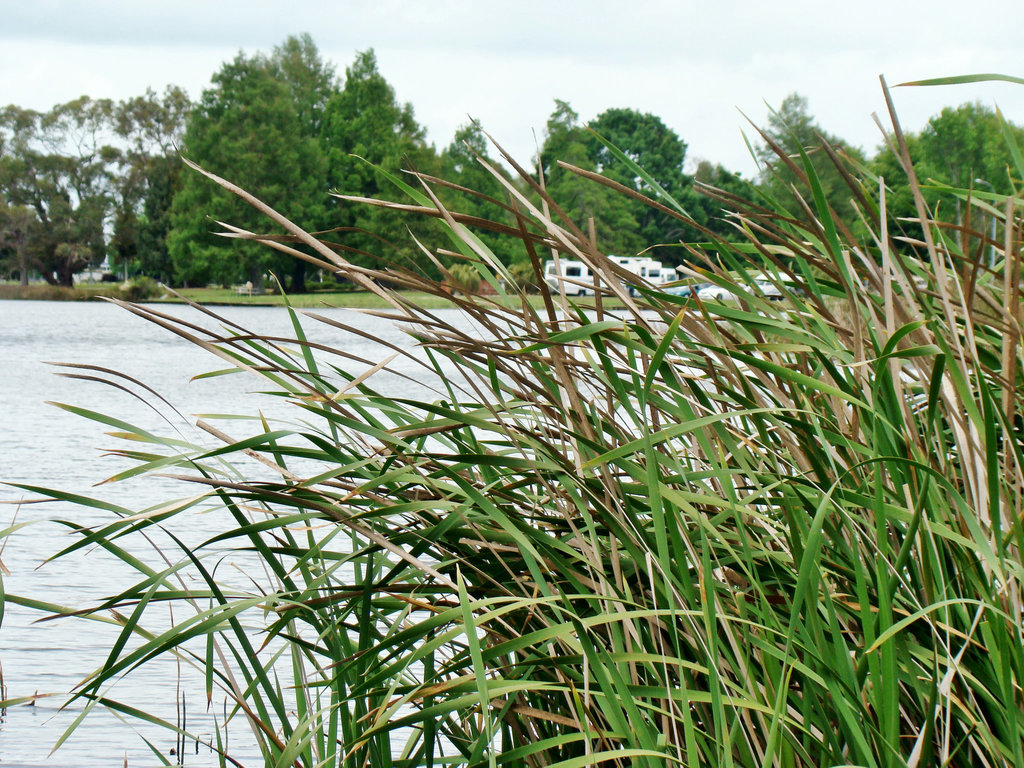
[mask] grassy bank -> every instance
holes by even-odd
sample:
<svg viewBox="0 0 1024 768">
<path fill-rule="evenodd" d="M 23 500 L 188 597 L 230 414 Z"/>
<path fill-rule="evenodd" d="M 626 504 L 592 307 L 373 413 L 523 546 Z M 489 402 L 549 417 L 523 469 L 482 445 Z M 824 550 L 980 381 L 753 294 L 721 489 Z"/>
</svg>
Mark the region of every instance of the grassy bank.
<svg viewBox="0 0 1024 768">
<path fill-rule="evenodd" d="M 181 499 L 146 510 L 124 509 L 53 490 L 35 491 L 108 511 L 109 523 L 87 530 L 65 523 L 79 539 L 66 552 L 103 547 L 138 573 L 137 582 L 75 610 L 82 620 L 121 621 L 123 636 L 74 695 L 118 711 L 106 686 L 154 657 L 170 655 L 195 666 L 237 707 L 229 715 L 250 725 L 268 766 L 640 766 L 1024 766 L 1024 457 L 1020 273 L 1023 199 L 992 197 L 979 207 L 986 230 L 951 229 L 928 209 L 897 129 L 893 139 L 915 195 L 916 221 L 889 216 L 883 186 L 837 156 L 870 236 L 855 238 L 829 208 L 809 159 L 800 166 L 805 195 L 797 204 L 742 200 L 709 189 L 749 242 L 690 249 L 709 277 L 740 298 L 692 306 L 653 290 L 629 297 L 619 267 L 534 183 L 534 200 L 507 186 L 519 227 L 493 227 L 531 255 L 537 272 L 550 249 L 585 262 L 603 283 L 602 301 L 589 308 L 545 287 L 538 305 L 512 291 L 500 305 L 474 297 L 457 300 L 474 321 L 472 331 L 373 283 L 313 237 L 292 226 L 290 233 L 386 304 L 428 356 L 393 350 L 444 389 L 435 400 L 411 400 L 375 391 L 375 376 L 390 364 L 308 344 L 298 317 L 289 344 L 230 325 L 207 331 L 156 315 L 151 305 L 124 305 L 262 380 L 296 409 L 293 424 L 270 424 L 251 414 L 255 438 L 232 440 L 237 420 L 200 424 L 205 438 L 191 443 L 92 415 L 126 442 L 115 452 L 135 465 L 121 479 L 149 473 L 181 482 Z M 120 549 L 126 532 L 154 535 L 178 516 L 213 505 L 234 522 L 195 548 L 173 541 L 148 561 Z M 505 269 L 453 216 L 449 239 L 425 246 L 458 254 L 487 277 Z M 260 558 L 244 586 L 217 580 L 226 547 Z M 787 301 L 768 302 L 756 288 L 751 266 L 774 282 Z M 110 384 L 130 388 L 172 418 L 171 409 L 111 370 Z M 409 274 L 405 285 L 438 300 L 445 288 Z M 437 199 L 408 186 L 411 202 L 430 209 Z M 38 597 L 8 595 L 9 600 L 52 612 Z M 686 213 L 663 197 L 661 208 L 684 220 Z M 965 189 L 947 195 L 975 206 Z M 173 604 L 174 627 L 159 623 Z M 977 254 L 994 252 L 992 269 Z"/>
<path fill-rule="evenodd" d="M 93 299 L 99 296 L 114 296 L 121 298 L 119 289 L 114 284 L 89 284 L 79 285 L 72 288 L 42 284 L 33 284 L 26 286 L 14 283 L 0 283 L 0 300 L 72 301 L 84 301 Z"/>
<path fill-rule="evenodd" d="M 0 283 L 0 300 L 82 301 L 97 300 L 104 298 L 122 299 L 126 298 L 118 284 L 93 283 L 76 285 L 72 288 L 35 284 L 27 286 Z M 319 291 L 312 293 L 288 295 L 287 302 L 297 308 L 341 307 L 350 308 L 387 308 L 388 302 L 376 294 L 363 290 Z M 176 292 L 189 301 L 210 306 L 285 306 L 286 298 L 279 294 L 241 295 L 230 287 L 179 288 Z M 422 291 L 406 291 L 401 293 L 409 302 L 435 309 L 454 306 L 449 297 L 431 295 Z M 145 300 L 154 303 L 184 303 L 183 298 L 164 292 Z"/>
</svg>

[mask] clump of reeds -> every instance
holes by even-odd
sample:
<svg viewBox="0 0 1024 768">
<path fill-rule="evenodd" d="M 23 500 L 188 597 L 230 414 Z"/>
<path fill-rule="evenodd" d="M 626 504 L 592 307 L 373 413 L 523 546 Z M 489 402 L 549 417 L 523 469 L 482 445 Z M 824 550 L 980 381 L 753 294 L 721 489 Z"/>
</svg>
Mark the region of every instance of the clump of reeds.
<svg viewBox="0 0 1024 768">
<path fill-rule="evenodd" d="M 884 182 L 849 172 L 852 196 L 872 237 L 863 243 L 837 225 L 806 158 L 792 158 L 810 190 L 798 211 L 716 195 L 746 242 L 689 249 L 688 258 L 703 278 L 732 287 L 739 300 L 719 303 L 686 300 L 638 285 L 567 219 L 529 172 L 506 184 L 507 222 L 469 220 L 439 205 L 433 178 L 394 180 L 412 201 L 401 208 L 444 219 L 451 242 L 421 245 L 440 262 L 471 264 L 499 296 L 454 295 L 451 300 L 476 322 L 472 334 L 377 283 L 441 294 L 445 287 L 414 275 L 352 268 L 336 249 L 267 211 L 291 239 L 226 230 L 310 260 L 383 295 L 449 389 L 436 403 L 404 400 L 373 391 L 376 360 L 360 364 L 306 342 L 297 316 L 290 342 L 256 336 L 225 322 L 223 333 L 204 331 L 140 305 L 125 306 L 263 378 L 294 403 L 302 424 L 238 442 L 208 424 L 215 445 L 189 446 L 138 430 L 125 454 L 146 470 L 174 474 L 231 513 L 236 527 L 181 555 L 181 565 L 139 566 L 140 580 L 105 605 L 133 606 L 124 634 L 140 633 L 148 607 L 174 600 L 191 614 L 173 628 L 116 649 L 79 694 L 100 697 L 103 684 L 158 653 L 177 653 L 198 663 L 251 723 L 268 765 L 787 766 L 1024 765 L 1024 649 L 1020 591 L 1023 473 L 1020 327 L 1020 199 L 973 200 L 1001 225 L 993 270 L 959 250 L 965 239 L 934 219 L 917 191 L 920 240 L 898 237 L 886 211 Z M 539 305 L 523 294 L 468 225 L 487 228 L 526 247 L 542 294 Z M 544 284 L 541 265 L 554 254 L 588 263 L 601 291 L 587 307 Z M 270 577 L 248 592 L 218 586 L 210 563 L 226 544 L 256 552 Z M 195 500 L 82 533 L 82 542 L 116 549 L 115 538 L 201 503 Z M 771 303 L 755 289 L 753 271 L 774 279 L 786 300 Z M 206 580 L 205 588 L 183 591 L 173 572 L 186 564 Z M 259 467 L 254 479 L 227 473 L 224 457 Z M 185 641 L 205 638 L 209 652 L 190 656 Z M 912 164 L 897 129 L 892 137 L 912 177 Z M 685 218 L 670 200 L 656 196 L 652 203 Z"/>
</svg>

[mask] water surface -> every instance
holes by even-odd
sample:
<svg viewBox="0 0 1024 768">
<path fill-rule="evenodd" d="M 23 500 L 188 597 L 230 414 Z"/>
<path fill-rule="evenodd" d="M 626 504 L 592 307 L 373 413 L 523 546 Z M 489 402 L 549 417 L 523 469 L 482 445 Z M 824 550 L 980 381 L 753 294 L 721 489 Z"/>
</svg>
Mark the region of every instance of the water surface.
<svg viewBox="0 0 1024 768">
<path fill-rule="evenodd" d="M 279 398 L 258 394 L 267 384 L 249 374 L 191 380 L 197 374 L 225 367 L 224 362 L 116 306 L 103 303 L 65 303 L 0 301 L 0 402 L 5 410 L 0 442 L 0 479 L 94 495 L 131 509 L 141 509 L 185 493 L 161 481 L 135 480 L 96 488 L 94 484 L 126 467 L 122 460 L 103 453 L 119 443 L 100 425 L 45 403 L 51 401 L 73 404 L 167 433 L 164 417 L 133 396 L 103 384 L 59 377 L 45 361 L 85 363 L 116 369 L 156 389 L 187 417 L 174 423 L 186 436 L 197 437 L 193 414 L 264 414 L 269 418 L 296 419 L 295 409 Z M 134 574 L 107 552 L 95 548 L 49 563 L 43 561 L 75 540 L 54 518 L 87 526 L 111 519 L 107 513 L 62 503 L 32 504 L 0 504 L 0 526 L 31 522 L 8 537 L 1 552 L 6 592 L 66 605 L 83 605 L 119 591 Z M 175 743 L 172 733 L 124 723 L 105 712 L 92 712 L 83 726 L 51 757 L 51 749 L 82 708 L 80 701 L 59 712 L 66 695 L 38 699 L 33 706 L 12 706 L 0 715 L 0 765 L 95 766 L 160 764 L 134 730 L 139 730 L 166 756 Z M 0 661 L 7 698 L 70 691 L 100 665 L 114 635 L 113 628 L 70 618 L 38 623 L 39 614 L 9 604 L 0 629 Z M 200 677 L 172 662 L 148 665 L 123 679 L 108 695 L 175 720 L 176 698 L 184 696 L 190 730 L 210 730 L 214 712 L 220 717 L 223 696 L 208 710 Z M 392 396 L 434 399 L 439 383 L 411 361 L 397 360 L 393 366 L 415 381 L 385 372 L 373 378 L 374 387 Z M 305 325 L 311 338 L 375 363 L 392 352 L 368 339 L 308 320 Z M 216 310 L 227 318 L 260 333 L 290 335 L 290 319 L 283 308 L 231 307 Z M 323 314 L 339 322 L 357 326 L 371 337 L 411 349 L 412 341 L 389 322 L 345 310 L 328 309 Z M 217 514 L 192 514 L 175 524 L 177 533 L 189 541 L 201 542 L 225 523 Z M 244 747 L 248 736 L 240 724 L 230 736 L 247 764 L 260 764 L 259 757 Z M 196 755 L 189 746 L 184 765 L 216 765 L 216 759 L 204 748 Z M 0 501 L 29 500 L 37 495 L 0 484 Z M 130 543 L 152 561 L 154 543 L 139 538 Z M 437 313 L 462 326 L 467 322 L 454 312 Z M 192 312 L 183 306 L 160 309 L 180 316 Z M 246 429 L 245 424 L 228 422 L 225 431 Z M 359 364 L 347 363 L 350 370 L 360 372 Z"/>
</svg>

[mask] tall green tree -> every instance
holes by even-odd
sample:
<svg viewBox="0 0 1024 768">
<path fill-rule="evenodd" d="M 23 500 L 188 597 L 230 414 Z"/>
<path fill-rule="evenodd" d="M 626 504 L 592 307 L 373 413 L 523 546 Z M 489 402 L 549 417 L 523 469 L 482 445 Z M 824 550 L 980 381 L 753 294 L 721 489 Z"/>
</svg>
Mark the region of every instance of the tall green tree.
<svg viewBox="0 0 1024 768">
<path fill-rule="evenodd" d="M 247 56 L 241 53 L 231 62 L 224 65 L 191 113 L 184 138 L 183 153 L 204 168 L 239 185 L 299 224 L 319 221 L 325 184 L 325 161 L 316 138 L 306 133 L 290 86 L 279 77 L 273 62 L 263 55 Z M 177 279 L 191 284 L 214 282 L 225 284 L 247 279 L 259 287 L 267 270 L 283 275 L 291 269 L 291 259 L 251 242 L 227 243 L 209 234 L 215 218 L 255 232 L 266 232 L 267 220 L 225 190 L 196 173 L 186 173 L 173 201 L 168 246 Z"/>
<path fill-rule="evenodd" d="M 1010 151 L 1004 133 L 1004 122 L 994 110 L 977 101 L 955 107 L 947 107 L 930 119 L 919 135 L 919 151 L 922 157 L 936 172 L 936 176 L 954 186 L 965 188 L 975 183 L 986 185 L 998 192 L 1008 194 L 1013 192 Z M 1018 146 L 1024 145 L 1024 130 L 1009 123 L 1008 128 Z"/>
<path fill-rule="evenodd" d="M 328 102 L 340 89 L 340 84 L 333 64 L 323 59 L 313 40 L 309 34 L 288 37 L 282 44 L 274 48 L 268 62 L 274 75 L 287 86 L 294 102 L 303 133 L 308 136 L 318 137 L 322 133 Z"/>
<path fill-rule="evenodd" d="M 373 166 L 390 173 L 399 173 L 405 167 L 435 174 L 439 168 L 436 152 L 426 141 L 424 129 L 416 122 L 411 104 L 398 102 L 394 90 L 379 70 L 373 49 L 358 53 L 354 61 L 346 70 L 344 86 L 327 104 L 322 137 L 329 168 L 328 181 L 331 188 L 341 193 L 366 197 L 393 197 L 395 189 Z M 422 222 L 402 221 L 400 217 L 366 205 L 352 205 L 340 201 L 329 210 L 333 227 L 341 228 L 336 237 L 351 261 L 365 265 L 400 259 L 420 261 L 418 252 L 410 241 L 406 227 L 411 225 L 415 231 L 423 226 Z"/>
<path fill-rule="evenodd" d="M 289 36 L 282 45 L 275 47 L 269 59 L 269 65 L 276 78 L 287 86 L 295 107 L 303 137 L 315 139 L 323 152 L 322 138 L 328 102 L 340 91 L 340 84 L 333 65 L 322 58 L 310 35 Z M 329 188 L 326 172 L 326 154 L 324 154 L 325 172 L 317 179 L 321 186 L 318 198 L 310 201 L 306 214 L 307 228 L 311 230 L 329 229 L 332 225 L 329 216 Z M 305 292 L 308 264 L 295 258 L 291 265 L 290 291 Z"/>
<path fill-rule="evenodd" d="M 610 150 L 608 143 L 622 152 L 652 177 L 659 187 L 673 197 L 700 226 L 708 225 L 710 218 L 706 202 L 694 189 L 693 178 L 684 172 L 687 144 L 656 115 L 625 108 L 612 108 L 603 112 L 590 122 L 587 140 L 588 153 L 602 174 L 655 199 L 660 195 Z M 648 244 L 671 244 L 698 239 L 699 231 L 686 223 L 651 206 L 637 202 L 634 213 L 643 239 Z M 670 259 L 680 252 L 656 248 L 659 255 Z"/>
<path fill-rule="evenodd" d="M 175 195 L 181 186 L 185 169 L 179 155 L 157 155 L 150 158 L 146 168 L 145 188 L 141 206 L 137 216 L 135 262 L 140 273 L 169 284 L 175 280 L 175 270 L 168 243 L 172 227 L 172 206 Z"/>
<path fill-rule="evenodd" d="M 716 207 L 710 199 L 696 191 L 693 177 L 685 172 L 687 144 L 656 115 L 626 108 L 611 108 L 601 113 L 584 129 L 576 112 L 565 101 L 556 101 L 556 108 L 549 119 L 542 154 L 543 166 L 549 188 L 572 221 L 584 231 L 589 218 L 594 218 L 600 247 L 608 252 L 631 255 L 655 245 L 651 253 L 670 263 L 677 263 L 685 259 L 685 251 L 674 247 L 679 243 L 702 239 L 701 227 L 709 228 L 728 237 L 734 234 L 719 220 Z M 558 166 L 558 160 L 595 172 L 658 201 L 664 191 L 683 207 L 693 223 L 663 212 L 652 206 L 611 191 Z M 716 177 L 734 187 L 742 184 L 736 177 L 719 167 Z M 642 169 L 656 184 L 651 185 L 614 151 L 613 147 Z"/>
</svg>

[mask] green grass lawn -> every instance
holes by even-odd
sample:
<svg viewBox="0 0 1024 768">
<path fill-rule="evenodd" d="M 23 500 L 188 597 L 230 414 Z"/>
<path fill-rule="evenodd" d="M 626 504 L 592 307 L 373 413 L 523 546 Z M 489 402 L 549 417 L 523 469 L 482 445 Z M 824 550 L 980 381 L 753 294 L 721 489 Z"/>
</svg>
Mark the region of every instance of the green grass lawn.
<svg viewBox="0 0 1024 768">
<path fill-rule="evenodd" d="M 0 284 L 0 300 L 7 299 L 62 301 L 82 301 L 108 297 L 123 298 L 119 283 L 84 283 L 71 288 L 65 288 L 40 284 L 24 286 L 13 284 Z M 201 304 L 221 305 L 284 306 L 285 298 L 279 294 L 240 295 L 231 287 L 182 288 L 176 292 L 184 298 Z M 323 291 L 287 296 L 288 301 L 293 307 L 310 308 L 329 306 L 359 308 L 380 308 L 388 306 L 382 299 L 368 291 Z M 432 308 L 451 306 L 449 301 L 417 292 L 408 292 L 408 298 L 419 305 L 426 301 Z M 182 303 L 182 298 L 166 292 L 162 297 L 146 300 L 147 302 L 170 303 Z"/>
</svg>

